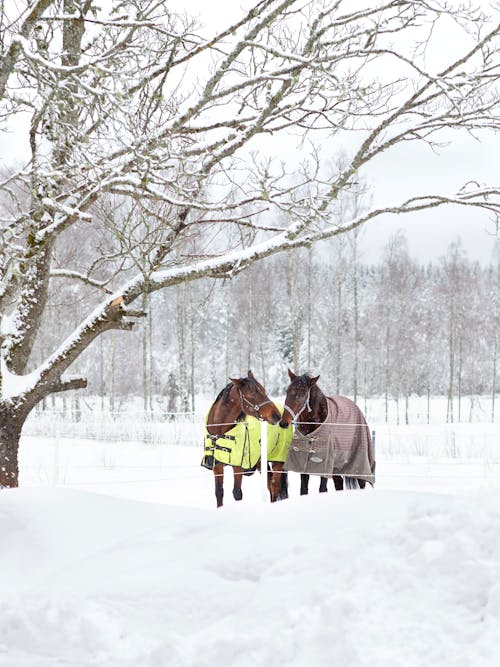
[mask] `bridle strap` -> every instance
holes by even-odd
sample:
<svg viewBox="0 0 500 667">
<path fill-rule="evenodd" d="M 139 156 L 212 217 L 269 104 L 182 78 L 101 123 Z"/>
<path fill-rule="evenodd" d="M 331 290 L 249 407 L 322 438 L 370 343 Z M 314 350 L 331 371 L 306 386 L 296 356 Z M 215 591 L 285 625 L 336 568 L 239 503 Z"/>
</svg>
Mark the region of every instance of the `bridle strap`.
<svg viewBox="0 0 500 667">
<path fill-rule="evenodd" d="M 301 408 L 295 413 L 288 405 L 284 404 L 284 408 L 292 417 L 292 421 L 295 425 L 297 422 L 297 417 L 301 414 L 303 410 L 307 407 L 308 411 L 312 410 L 311 409 L 310 402 L 310 387 L 309 389 L 306 398 Z"/>
<path fill-rule="evenodd" d="M 273 402 L 269 399 L 268 399 L 259 404 L 252 404 L 243 394 L 240 389 L 238 390 L 240 394 L 242 411 L 244 412 L 244 402 L 248 405 L 259 415 L 259 419 L 261 418 L 259 414 L 260 409 L 265 405 Z"/>
</svg>

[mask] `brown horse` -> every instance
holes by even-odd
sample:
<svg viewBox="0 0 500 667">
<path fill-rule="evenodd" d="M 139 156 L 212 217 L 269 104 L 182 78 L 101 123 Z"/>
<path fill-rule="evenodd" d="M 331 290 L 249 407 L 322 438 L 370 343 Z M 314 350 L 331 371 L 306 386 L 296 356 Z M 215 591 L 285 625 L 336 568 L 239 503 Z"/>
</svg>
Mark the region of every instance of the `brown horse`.
<svg viewBox="0 0 500 667">
<path fill-rule="evenodd" d="M 366 480 L 373 484 L 375 467 L 374 450 L 371 435 L 361 410 L 348 398 L 341 396 L 327 398 L 317 384 L 319 376 L 313 377 L 306 374 L 297 376 L 289 369 L 290 384 L 287 389 L 284 409 L 280 424 L 284 429 L 292 423 L 296 423 L 296 432 L 297 450 L 302 443 L 302 460 L 307 456 L 308 442 L 318 447 L 324 446 L 320 457 L 309 456 L 311 461 L 322 461 L 322 458 L 331 457 L 332 446 L 335 453 L 331 466 L 328 471 L 334 482 L 335 490 L 343 490 L 345 481 L 347 488 L 365 488 Z M 308 493 L 309 474 L 301 473 L 301 496 Z M 327 476 L 321 476 L 319 492 L 327 492 Z"/>
<path fill-rule="evenodd" d="M 215 481 L 215 493 L 218 507 L 223 506 L 223 485 L 225 464 L 233 467 L 234 482 L 233 493 L 235 500 L 242 500 L 242 475 L 251 474 L 257 469 L 260 462 L 260 424 L 252 420 L 245 420 L 247 415 L 274 425 L 279 422 L 281 415 L 277 407 L 269 398 L 264 388 L 249 370 L 246 378 L 234 379 L 230 377 L 230 382 L 219 394 L 210 408 L 207 418 L 205 440 L 205 449 L 202 465 L 214 471 Z"/>
</svg>

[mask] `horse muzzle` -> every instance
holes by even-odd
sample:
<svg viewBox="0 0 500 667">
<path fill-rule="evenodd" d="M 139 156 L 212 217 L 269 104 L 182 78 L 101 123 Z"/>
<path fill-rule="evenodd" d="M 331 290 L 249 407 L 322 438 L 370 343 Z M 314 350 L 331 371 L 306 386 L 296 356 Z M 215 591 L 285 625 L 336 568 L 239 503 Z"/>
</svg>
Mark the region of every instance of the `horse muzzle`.
<svg viewBox="0 0 500 667">
<path fill-rule="evenodd" d="M 272 424 L 274 425 L 281 421 L 281 416 L 279 412 L 273 412 L 272 419 Z"/>
<path fill-rule="evenodd" d="M 295 415 L 293 411 L 285 404 L 283 409 L 283 413 L 280 418 L 279 426 L 284 429 L 288 428 L 291 422 L 295 419 Z"/>
<path fill-rule="evenodd" d="M 284 429 L 288 428 L 290 424 L 290 420 L 289 416 L 285 415 L 284 414 L 282 418 L 281 416 L 279 423 L 279 426 Z"/>
</svg>

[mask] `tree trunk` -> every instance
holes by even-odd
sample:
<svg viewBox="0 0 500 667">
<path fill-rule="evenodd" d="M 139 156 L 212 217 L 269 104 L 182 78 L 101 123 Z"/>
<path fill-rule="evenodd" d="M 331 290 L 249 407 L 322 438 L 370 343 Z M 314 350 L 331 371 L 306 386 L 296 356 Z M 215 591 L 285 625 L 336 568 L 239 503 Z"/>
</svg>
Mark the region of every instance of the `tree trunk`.
<svg viewBox="0 0 500 667">
<path fill-rule="evenodd" d="M 21 430 L 24 419 L 18 416 L 10 409 L 0 407 L 0 488 L 14 488 L 19 486 L 19 469 L 18 462 L 19 446 Z"/>
<path fill-rule="evenodd" d="M 391 335 L 389 321 L 387 321 L 386 333 L 385 340 L 385 384 L 384 394 L 385 410 L 385 422 L 388 423 L 388 410 L 389 392 L 390 370 L 390 341 Z"/>
<path fill-rule="evenodd" d="M 427 385 L 427 424 L 430 424 L 430 399 L 431 395 L 430 384 L 430 380 L 429 378 Z"/>
<path fill-rule="evenodd" d="M 342 346 L 342 306 L 343 298 L 342 281 L 343 277 L 342 270 L 342 264 L 341 247 L 339 243 L 338 260 L 337 282 L 336 291 L 337 302 L 336 323 L 335 330 L 336 328 L 336 373 L 335 371 L 336 379 L 336 393 L 338 396 L 341 392 L 342 355 L 343 351 Z"/>
<path fill-rule="evenodd" d="M 100 367 L 99 365 L 100 395 L 100 405 L 101 413 L 104 413 L 105 390 L 104 369 L 104 343 L 102 335 L 99 340 L 99 359 Z"/>
<path fill-rule="evenodd" d="M 229 377 L 231 374 L 230 364 L 232 347 L 232 337 L 231 333 L 232 329 L 232 320 L 233 304 L 232 299 L 233 293 L 232 282 L 228 280 L 226 296 L 227 301 L 225 329 L 226 333 L 225 340 L 225 377 Z"/>
<path fill-rule="evenodd" d="M 251 369 L 253 364 L 253 360 L 254 330 L 254 323 L 255 319 L 254 312 L 254 282 L 251 269 L 247 277 L 247 299 L 246 320 L 247 324 L 246 328 L 247 342 L 247 357 L 246 368 Z"/>
<path fill-rule="evenodd" d="M 358 394 L 358 361 L 359 339 L 359 305 L 358 282 L 358 270 L 357 247 L 357 242 L 358 232 L 356 229 L 353 234 L 353 244 L 352 248 L 353 252 L 352 256 L 353 268 L 353 300 L 354 338 L 353 353 L 354 357 L 353 362 L 353 401 L 357 404 Z"/>
<path fill-rule="evenodd" d="M 494 422 L 495 420 L 495 409 L 496 387 L 497 365 L 497 336 L 495 333 L 494 340 L 493 354 L 492 367 L 492 382 L 491 405 L 491 421 Z"/>
<path fill-rule="evenodd" d="M 266 369 L 267 371 L 266 360 L 266 349 L 264 345 L 263 336 L 261 336 L 260 339 L 260 367 L 261 365 L 260 372 L 261 376 L 263 385 L 266 386 L 267 380 L 267 374 Z"/>
<path fill-rule="evenodd" d="M 148 353 L 148 340 L 147 322 L 142 330 L 142 378 L 143 400 L 143 409 L 145 416 L 148 411 L 150 395 L 149 392 L 149 383 L 148 362 L 149 358 Z M 142 308 L 146 313 L 148 309 L 148 295 L 145 293 L 142 300 Z"/>
<path fill-rule="evenodd" d="M 458 367 L 457 378 L 458 404 L 458 422 L 461 422 L 461 415 L 462 393 L 462 382 L 463 360 L 463 342 L 462 335 L 460 335 L 459 343 L 458 358 Z"/>
<path fill-rule="evenodd" d="M 115 332 L 113 331 L 111 335 L 110 367 L 109 370 L 109 409 L 113 417 L 114 416 L 115 408 Z"/>
<path fill-rule="evenodd" d="M 193 290 L 191 285 L 189 285 L 188 292 L 189 311 L 190 349 L 190 388 L 191 412 L 195 413 L 195 397 L 196 393 L 195 380 L 195 373 L 196 365 L 195 361 L 196 357 L 196 333 L 197 329 L 196 312 L 194 305 L 193 294 Z"/>
<path fill-rule="evenodd" d="M 295 371 L 300 368 L 300 349 L 302 321 L 301 305 L 296 298 L 296 266 L 295 268 L 296 257 L 293 253 L 289 253 L 287 257 L 287 294 L 289 306 L 289 326 L 291 334 L 291 346 L 292 344 L 291 355 L 292 366 Z"/>
<path fill-rule="evenodd" d="M 310 247 L 308 250 L 307 275 L 307 311 L 306 315 L 307 321 L 307 369 L 310 373 L 312 366 L 311 343 L 312 313 L 312 305 L 313 301 L 312 288 L 312 250 Z"/>
<path fill-rule="evenodd" d="M 177 333 L 178 341 L 179 384 L 181 400 L 181 412 L 189 412 L 189 404 L 187 386 L 187 373 L 186 350 L 186 305 L 185 301 L 186 297 L 186 285 L 179 285 L 176 290 L 177 302 L 177 321 L 178 329 Z"/>
<path fill-rule="evenodd" d="M 148 374 L 149 408 L 150 413 L 153 414 L 154 410 L 155 377 L 154 372 L 154 357 L 153 353 L 154 349 L 153 324 L 153 309 L 151 303 L 151 294 L 148 294 L 148 299 L 147 318 L 145 326 L 147 326 L 148 336 Z"/>
<path fill-rule="evenodd" d="M 449 373 L 448 390 L 447 413 L 447 423 L 453 423 L 454 419 L 453 410 L 454 386 L 455 364 L 455 353 L 454 344 L 455 342 L 453 332 L 454 318 L 452 313 L 450 317 L 449 340 Z"/>
<path fill-rule="evenodd" d="M 495 405 L 497 389 L 497 370 L 498 348 L 498 332 L 500 324 L 500 252 L 497 252 L 496 278 L 493 282 L 494 292 L 495 296 L 493 300 L 493 318 L 492 343 L 493 347 L 492 354 L 492 366 L 491 370 L 492 374 L 491 391 L 491 421 L 495 422 Z"/>
</svg>

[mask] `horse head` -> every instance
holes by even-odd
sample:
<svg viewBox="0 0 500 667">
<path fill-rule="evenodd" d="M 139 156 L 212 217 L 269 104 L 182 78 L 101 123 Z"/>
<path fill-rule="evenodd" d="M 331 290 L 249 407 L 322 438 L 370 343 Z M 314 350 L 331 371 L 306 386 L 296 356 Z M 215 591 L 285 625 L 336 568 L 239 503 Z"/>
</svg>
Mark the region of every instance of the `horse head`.
<svg viewBox="0 0 500 667">
<path fill-rule="evenodd" d="M 238 390 L 241 400 L 241 408 L 244 413 L 271 424 L 277 424 L 281 418 L 281 414 L 277 407 L 268 396 L 264 388 L 255 378 L 250 369 L 246 378 L 230 378 L 231 383 Z"/>
<path fill-rule="evenodd" d="M 312 377 L 306 374 L 297 376 L 289 368 L 288 373 L 290 379 L 290 383 L 286 391 L 285 403 L 283 412 L 279 426 L 286 429 L 292 421 L 296 422 L 298 418 L 305 408 L 310 409 L 309 400 L 310 400 L 311 390 L 316 384 L 320 376 Z"/>
</svg>

